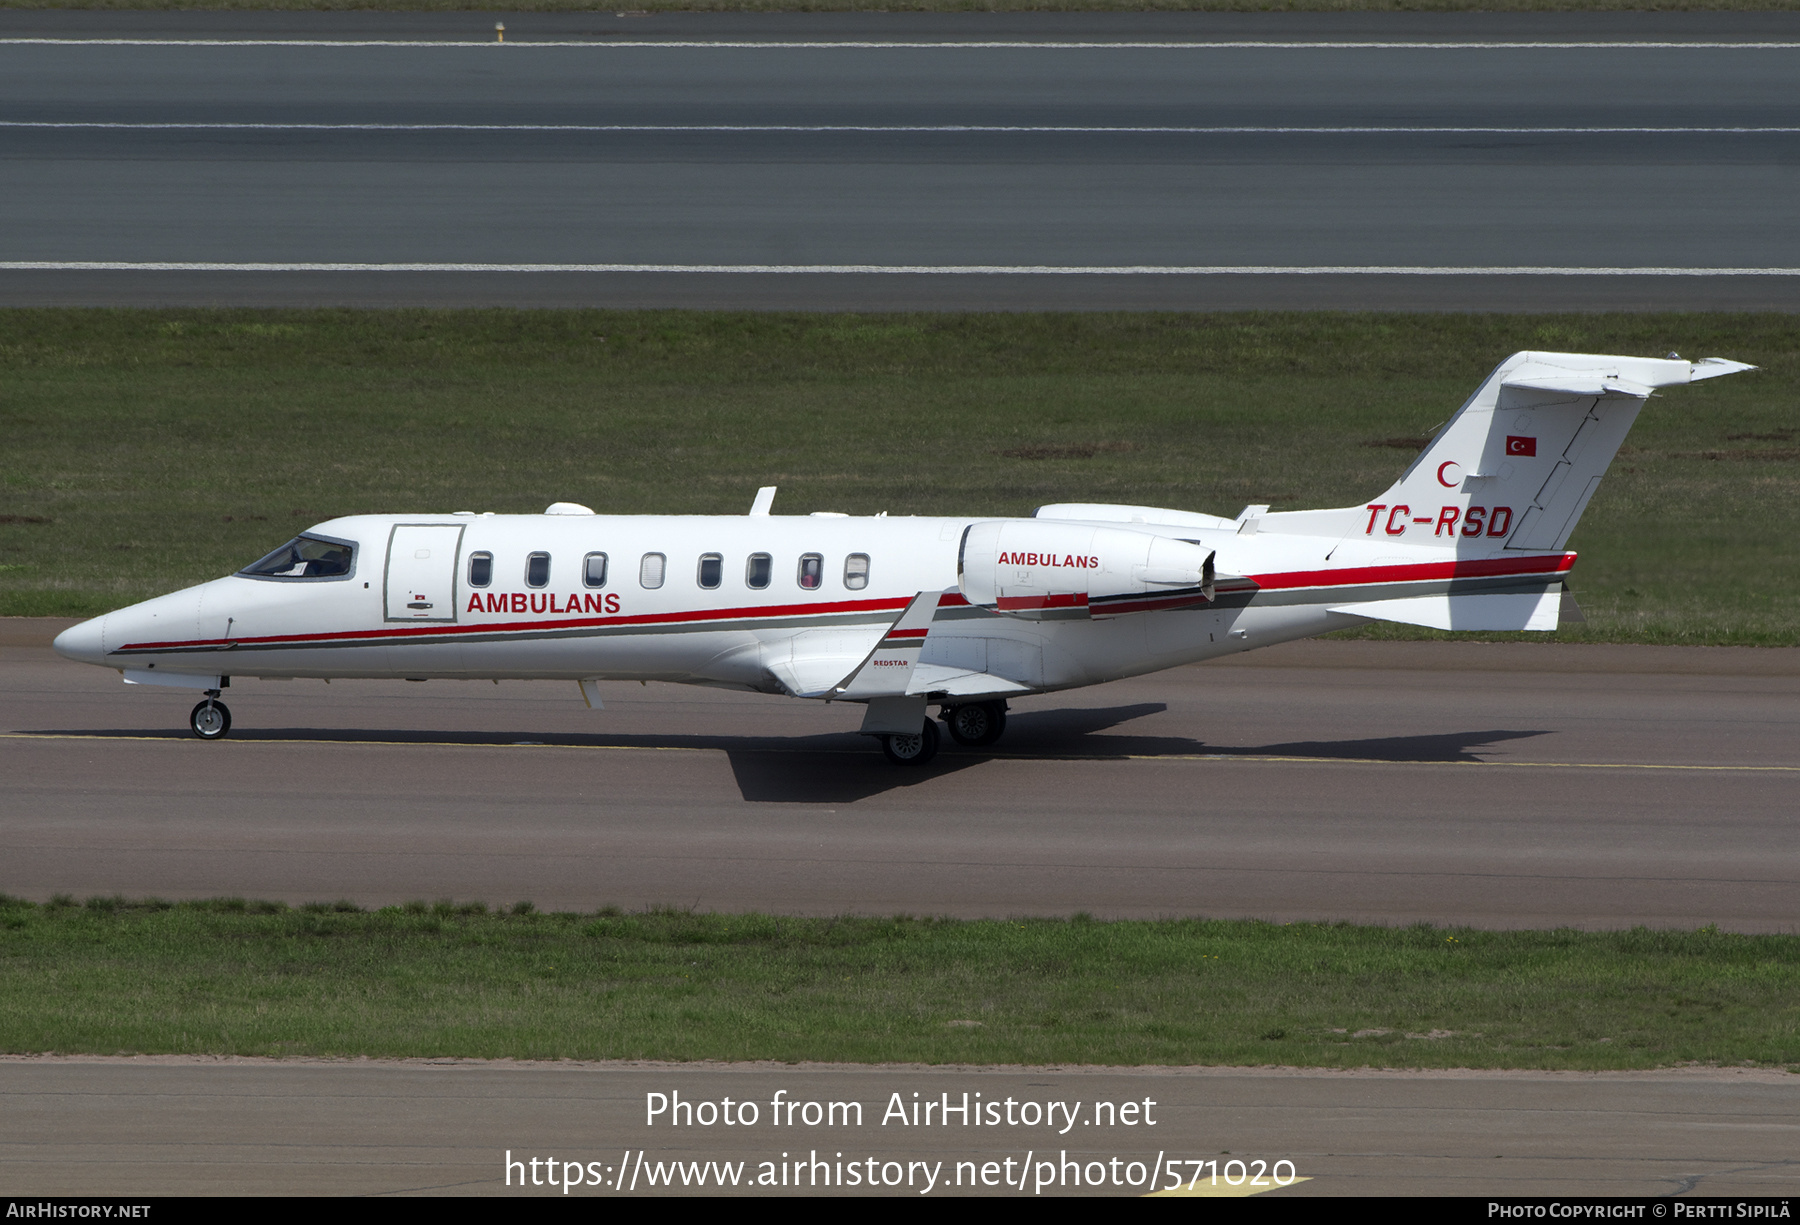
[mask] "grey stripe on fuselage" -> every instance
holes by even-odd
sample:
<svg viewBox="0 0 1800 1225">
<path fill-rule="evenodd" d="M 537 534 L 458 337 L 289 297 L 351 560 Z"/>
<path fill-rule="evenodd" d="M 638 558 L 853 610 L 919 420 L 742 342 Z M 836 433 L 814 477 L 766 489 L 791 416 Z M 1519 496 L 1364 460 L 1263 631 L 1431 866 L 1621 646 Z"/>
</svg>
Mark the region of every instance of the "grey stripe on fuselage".
<svg viewBox="0 0 1800 1225">
<path fill-rule="evenodd" d="M 895 615 L 884 610 L 771 619 L 748 617 L 726 620 L 624 625 L 596 625 L 549 629 L 476 631 L 465 629 L 425 635 L 290 642 L 250 643 L 211 647 L 178 646 L 122 649 L 112 654 L 131 657 L 182 654 L 232 654 L 296 650 L 312 651 L 458 643 L 526 642 L 581 638 L 606 638 L 653 635 L 786 630 L 892 624 Z M 1542 593 L 1565 579 L 1560 573 L 1455 578 L 1339 587 L 1220 592 L 1214 603 L 1169 611 L 1231 611 L 1254 607 L 1294 607 L 1440 595 Z M 980 607 L 962 605 L 937 609 L 933 624 L 991 620 L 1001 615 Z"/>
<path fill-rule="evenodd" d="M 776 620 L 751 618 L 637 625 L 593 625 L 551 629 L 480 632 L 464 629 L 428 634 L 315 641 L 244 643 L 228 646 L 180 646 L 120 649 L 114 655 L 182 654 L 354 648 L 475 643 L 538 641 L 557 639 L 792 629 L 892 624 L 896 614 L 884 611 L 785 617 Z"/>
</svg>

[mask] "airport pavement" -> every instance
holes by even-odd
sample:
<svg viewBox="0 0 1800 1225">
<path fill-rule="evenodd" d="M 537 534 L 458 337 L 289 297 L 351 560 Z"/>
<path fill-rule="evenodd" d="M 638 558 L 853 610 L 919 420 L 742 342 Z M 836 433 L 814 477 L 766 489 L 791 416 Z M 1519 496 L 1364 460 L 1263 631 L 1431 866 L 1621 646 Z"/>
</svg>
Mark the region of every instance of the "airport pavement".
<svg viewBox="0 0 1800 1225">
<path fill-rule="evenodd" d="M 1647 1073 L 1395 1072 L 1201 1068 L 1102 1069 L 732 1064 L 542 1064 L 466 1061 L 312 1061 L 0 1057 L 0 1194 L 14 1196 L 286 1195 L 564 1195 L 542 1182 L 550 1158 L 560 1178 L 583 1183 L 567 1194 L 869 1194 L 845 1172 L 854 1165 L 889 1195 L 1133 1195 L 1200 1172 L 1196 1192 L 1243 1195 L 1254 1177 L 1306 1180 L 1259 1191 L 1277 1197 L 1326 1195 L 1775 1197 L 1800 1191 L 1795 1078 L 1783 1070 L 1681 1069 Z M 892 1104 L 960 1104 L 1011 1107 L 1014 1126 L 901 1122 Z M 720 1122 L 724 1099 L 755 1106 L 754 1124 Z M 704 1109 L 672 1126 L 676 1100 L 714 1105 L 712 1126 Z M 788 1185 L 753 1186 L 765 1168 L 779 1180 L 784 1166 Z M 738 1185 L 718 1190 L 719 1168 L 738 1170 Z M 777 1128 L 774 1101 L 796 1108 Z M 661 1093 L 670 1110 L 649 1121 Z"/>
<path fill-rule="evenodd" d="M 1613 14 L 661 15 L 511 15 L 504 46 L 481 15 L 0 13 L 0 304 L 566 305 L 941 309 L 1317 307 L 1415 309 L 1794 309 L 1800 302 L 1793 209 L 1800 110 L 1790 87 L 1800 50 L 1794 14 Z"/>
<path fill-rule="evenodd" d="M 239 896 L 380 903 L 445 898 L 587 910 L 609 905 L 821 913 L 1192 915 L 1519 927 L 1719 926 L 1742 931 L 1795 931 L 1800 855 L 1791 827 L 1800 802 L 1800 651 L 1457 643 L 1304 642 L 1100 687 L 1016 701 L 1007 737 L 990 752 L 948 750 L 922 772 L 893 768 L 855 731 L 856 708 L 668 685 L 602 684 L 606 710 L 587 711 L 571 683 L 241 681 L 226 694 L 236 722 L 229 741 L 201 744 L 184 732 L 191 693 L 121 686 L 114 673 L 59 660 L 42 644 L 58 622 L 10 621 L 0 651 L 0 839 L 8 849 L 0 888 L 18 895 Z"/>
<path fill-rule="evenodd" d="M 922 774 L 896 773 L 852 733 L 841 709 L 668 686 L 608 685 L 603 713 L 550 685 L 246 682 L 230 691 L 239 724 L 230 741 L 202 745 L 179 732 L 189 694 L 125 688 L 109 673 L 56 660 L 43 644 L 66 621 L 0 620 L 0 827 L 6 891 L 394 900 L 446 896 L 568 907 L 656 903 L 811 912 L 1225 914 L 1528 926 L 1719 925 L 1791 932 L 1800 865 L 1789 830 L 1800 796 L 1800 651 L 1331 641 L 1300 643 L 1094 690 L 1021 701 L 1001 754 L 946 753 Z M 1136 1194 L 1209 1160 L 1197 1190 L 1233 1194 L 1231 1161 L 1289 1161 L 1301 1181 L 1267 1195 L 1787 1196 L 1795 1191 L 1800 1107 L 1787 1071 L 1695 1068 L 1615 1074 L 1188 1069 L 989 1068 L 0 1057 L 0 1195 L 561 1194 L 546 1186 L 506 1186 L 506 1157 L 583 1162 L 581 1195 L 700 1193 L 678 1173 L 806 1159 L 804 1194 L 866 1193 L 866 1187 L 811 1186 L 854 1163 L 892 1181 L 891 1194 Z M 882 1124 L 894 1096 L 913 1101 L 1075 1103 L 1076 1124 L 974 1128 Z M 755 1126 L 648 1124 L 651 1094 L 759 1103 Z M 862 1123 L 772 1128 L 767 1102 L 861 1102 Z M 1156 1126 L 1112 1124 L 1119 1104 L 1149 1099 Z"/>
<path fill-rule="evenodd" d="M 772 42 L 813 39 L 887 41 L 935 40 L 1124 42 L 1153 40 L 1462 41 L 1593 41 L 1628 37 L 1652 42 L 1800 41 L 1800 14 L 1792 10 L 1735 11 L 1515 12 L 1225 12 L 1221 11 L 837 12 L 457 11 L 453 12 L 189 10 L 185 11 L 44 9 L 0 11 L 0 37 L 285 38 L 325 41 L 380 39 L 458 41 L 491 39 L 498 20 L 511 43 L 576 39 L 730 40 Z"/>
</svg>

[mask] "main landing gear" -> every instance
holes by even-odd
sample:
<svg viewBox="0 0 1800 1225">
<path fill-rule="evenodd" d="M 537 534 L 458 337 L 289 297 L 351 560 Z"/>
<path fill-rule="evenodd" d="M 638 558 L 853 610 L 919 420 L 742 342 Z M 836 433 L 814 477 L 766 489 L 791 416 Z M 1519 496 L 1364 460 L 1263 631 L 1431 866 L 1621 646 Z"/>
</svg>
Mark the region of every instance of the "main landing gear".
<svg viewBox="0 0 1800 1225">
<path fill-rule="evenodd" d="M 923 721 L 919 734 L 885 734 L 879 738 L 884 753 L 891 764 L 907 766 L 922 766 L 934 758 L 939 748 L 939 736 L 935 722 L 928 718 Z"/>
<path fill-rule="evenodd" d="M 941 713 L 950 735 L 959 744 L 969 747 L 979 747 L 989 745 L 997 741 L 1005 730 L 1007 705 L 1003 699 L 960 706 L 945 706 Z"/>
<path fill-rule="evenodd" d="M 982 747 L 996 742 L 1005 730 L 1007 705 L 1004 701 L 997 700 L 958 706 L 944 706 L 941 715 L 952 739 L 965 747 Z M 934 759 L 939 747 L 939 733 L 935 722 L 927 717 L 918 734 L 887 734 L 880 737 L 884 754 L 892 764 L 905 766 L 921 766 Z"/>
<path fill-rule="evenodd" d="M 218 700 L 220 690 L 206 690 L 206 699 L 194 707 L 190 715 L 190 727 L 194 735 L 203 740 L 217 740 L 227 735 L 231 726 L 230 712 L 224 703 Z"/>
</svg>

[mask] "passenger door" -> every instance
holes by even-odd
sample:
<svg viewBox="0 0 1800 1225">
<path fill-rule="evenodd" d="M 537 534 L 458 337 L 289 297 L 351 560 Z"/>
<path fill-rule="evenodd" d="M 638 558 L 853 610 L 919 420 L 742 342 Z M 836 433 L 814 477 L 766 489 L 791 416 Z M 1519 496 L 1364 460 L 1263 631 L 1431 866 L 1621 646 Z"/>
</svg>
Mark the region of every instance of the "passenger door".
<svg viewBox="0 0 1800 1225">
<path fill-rule="evenodd" d="M 386 621 L 453 622 L 457 620 L 456 584 L 461 537 L 465 528 L 461 525 L 395 525 L 391 532 L 384 583 Z"/>
</svg>

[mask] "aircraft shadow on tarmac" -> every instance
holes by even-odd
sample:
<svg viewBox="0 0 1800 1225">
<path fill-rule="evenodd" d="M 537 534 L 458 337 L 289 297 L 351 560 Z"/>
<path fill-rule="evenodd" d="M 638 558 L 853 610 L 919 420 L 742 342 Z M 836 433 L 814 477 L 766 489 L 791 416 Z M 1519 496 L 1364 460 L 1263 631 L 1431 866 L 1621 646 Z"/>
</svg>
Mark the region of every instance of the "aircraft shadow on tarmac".
<svg viewBox="0 0 1800 1225">
<path fill-rule="evenodd" d="M 773 752 L 742 748 L 726 749 L 743 799 L 754 802 L 822 803 L 843 804 L 959 772 L 996 759 L 1110 759 L 1202 756 L 1257 758 L 1280 757 L 1407 763 L 1426 762 L 1480 762 L 1479 749 L 1499 743 L 1549 734 L 1538 730 L 1490 730 L 1334 741 L 1307 741 L 1255 746 L 1216 746 L 1184 737 L 1100 733 L 1123 723 L 1167 709 L 1159 703 L 1096 709 L 1069 709 L 1011 714 L 1003 749 L 965 749 L 946 740 L 936 759 L 924 769 L 898 769 L 874 752 L 847 757 L 842 751 L 809 752 L 804 748 Z"/>
<path fill-rule="evenodd" d="M 233 741 L 597 748 L 714 750 L 726 753 L 744 800 L 754 802 L 821 803 L 842 804 L 942 778 L 994 760 L 1035 758 L 1096 760 L 1171 757 L 1263 758 L 1275 757 L 1394 762 L 1480 762 L 1482 749 L 1499 743 L 1550 734 L 1542 730 L 1471 730 L 1407 736 L 1301 741 L 1256 745 L 1216 745 L 1187 737 L 1112 732 L 1120 725 L 1167 711 L 1163 703 L 1142 703 L 1104 708 L 1066 708 L 1011 713 L 1004 741 L 993 748 L 964 748 L 944 737 L 938 757 L 924 769 L 895 767 L 867 739 L 849 732 L 793 738 L 666 734 L 622 735 L 330 728 L 250 728 L 233 731 Z M 182 730 L 41 729 L 37 734 L 72 737 L 190 740 Z"/>
<path fill-rule="evenodd" d="M 1108 757 L 1207 756 L 1294 757 L 1405 762 L 1479 762 L 1481 746 L 1549 734 L 1538 730 L 1501 730 L 1457 731 L 1422 735 L 1333 740 L 1298 741 L 1257 745 L 1218 745 L 1186 737 L 1099 733 L 1129 721 L 1167 710 L 1161 703 L 1147 703 L 1103 709 L 1064 709 L 1010 715 L 1004 753 L 993 755 Z"/>
</svg>

